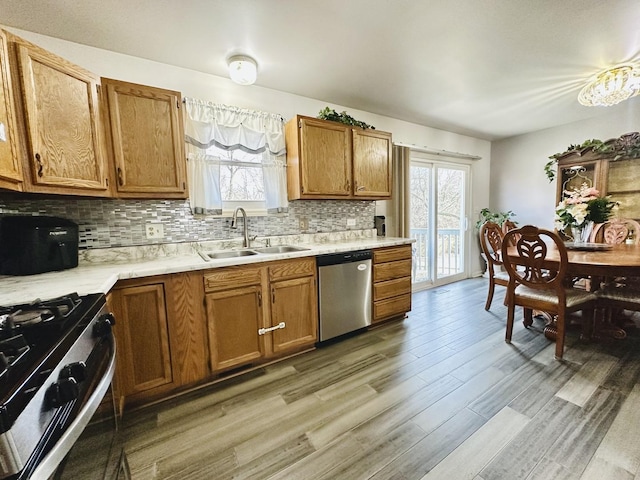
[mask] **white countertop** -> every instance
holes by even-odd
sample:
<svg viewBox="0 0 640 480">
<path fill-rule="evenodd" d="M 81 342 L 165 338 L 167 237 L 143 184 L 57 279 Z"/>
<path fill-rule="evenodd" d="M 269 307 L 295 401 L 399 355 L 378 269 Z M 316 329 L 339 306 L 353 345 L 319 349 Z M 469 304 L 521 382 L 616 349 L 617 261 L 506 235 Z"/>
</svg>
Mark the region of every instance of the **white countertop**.
<svg viewBox="0 0 640 480">
<path fill-rule="evenodd" d="M 118 280 L 216 268 L 234 265 L 241 265 L 293 258 L 299 258 L 318 255 L 409 244 L 414 241 L 406 238 L 369 237 L 365 238 L 340 240 L 320 243 L 296 243 L 310 250 L 278 254 L 263 254 L 206 261 L 197 253 L 198 250 L 211 251 L 215 249 L 198 244 L 191 248 L 179 248 L 171 249 L 155 247 L 138 247 L 146 252 L 139 259 L 137 254 L 132 256 L 123 254 L 121 249 L 103 249 L 104 257 L 102 261 L 98 261 L 88 256 L 84 261 L 82 255 L 79 266 L 68 270 L 25 276 L 0 276 L 0 305 L 11 305 L 30 302 L 38 298 L 47 299 L 75 292 L 81 295 L 92 293 L 108 293 Z"/>
</svg>

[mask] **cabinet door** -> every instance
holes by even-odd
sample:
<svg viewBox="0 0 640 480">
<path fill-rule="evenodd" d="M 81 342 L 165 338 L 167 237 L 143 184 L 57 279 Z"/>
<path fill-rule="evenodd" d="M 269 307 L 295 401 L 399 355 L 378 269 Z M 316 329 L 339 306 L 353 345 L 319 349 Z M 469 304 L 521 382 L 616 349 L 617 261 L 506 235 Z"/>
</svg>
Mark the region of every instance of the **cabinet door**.
<svg viewBox="0 0 640 480">
<path fill-rule="evenodd" d="M 59 193 L 108 196 L 106 158 L 104 154 L 99 121 L 98 82 L 96 77 L 74 65 L 35 46 L 18 44 L 17 49 L 29 147 L 30 151 L 31 185 L 27 190 L 45 193 Z"/>
<path fill-rule="evenodd" d="M 167 90 L 108 79 L 101 79 L 107 95 L 112 152 L 114 158 L 116 189 L 120 198 L 186 198 L 186 162 L 184 150 L 184 137 L 181 110 L 181 92 Z"/>
<path fill-rule="evenodd" d="M 249 363 L 263 356 L 264 349 L 262 337 L 257 334 L 263 323 L 262 297 L 260 284 L 246 287 L 210 293 L 206 294 L 210 356 L 212 370 L 221 370 Z"/>
<path fill-rule="evenodd" d="M 115 332 L 118 344 L 117 359 L 117 367 L 120 386 L 125 397 L 172 385 L 173 380 L 164 290 L 162 283 L 113 290 L 112 295 L 112 305 L 116 319 Z"/>
<path fill-rule="evenodd" d="M 305 277 L 271 283 L 271 328 L 283 323 L 285 327 L 276 329 L 266 334 L 272 336 L 272 344 L 273 353 L 276 354 L 301 347 L 307 345 L 312 346 L 317 338 L 317 296 L 314 277 Z"/>
<path fill-rule="evenodd" d="M 315 121 L 311 119 L 300 119 L 300 146 L 301 192 L 303 196 L 342 196 L 347 197 L 351 195 L 351 128 L 334 122 Z"/>
<path fill-rule="evenodd" d="M 15 116 L 11 83 L 11 79 L 9 74 L 8 55 L 6 37 L 2 31 L 0 31 L 0 187 L 11 190 L 22 191 L 22 173 L 18 153 L 18 143 L 16 135 Z"/>
<path fill-rule="evenodd" d="M 391 169 L 392 147 L 391 134 L 373 130 L 353 129 L 353 158 L 354 196 L 366 198 L 391 198 Z"/>
</svg>

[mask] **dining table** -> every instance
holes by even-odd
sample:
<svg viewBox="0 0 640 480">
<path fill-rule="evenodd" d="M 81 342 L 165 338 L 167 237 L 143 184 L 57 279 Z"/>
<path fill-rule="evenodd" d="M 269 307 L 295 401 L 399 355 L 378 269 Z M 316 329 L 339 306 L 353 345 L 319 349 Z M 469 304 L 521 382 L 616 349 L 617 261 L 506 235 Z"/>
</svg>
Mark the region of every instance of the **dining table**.
<svg viewBox="0 0 640 480">
<path fill-rule="evenodd" d="M 602 282 L 608 279 L 636 277 L 640 278 L 640 244 L 626 244 L 582 243 L 566 242 L 568 260 L 567 273 L 567 281 L 572 284 L 578 279 L 585 279 L 585 287 L 589 290 L 596 290 Z M 620 327 L 614 324 L 608 324 L 601 318 L 596 317 L 596 322 L 592 329 L 583 331 L 582 339 L 605 337 L 611 337 L 621 339 L 626 337 L 626 332 Z M 558 249 L 555 244 L 547 244 L 548 250 L 543 266 L 551 270 L 558 267 L 560 258 Z M 535 315 L 546 317 L 547 322 L 544 332 L 547 338 L 555 340 L 556 332 L 555 323 L 553 317 L 545 312 L 535 312 Z M 517 256 L 516 246 L 509 248 L 507 254 L 511 256 Z"/>
</svg>

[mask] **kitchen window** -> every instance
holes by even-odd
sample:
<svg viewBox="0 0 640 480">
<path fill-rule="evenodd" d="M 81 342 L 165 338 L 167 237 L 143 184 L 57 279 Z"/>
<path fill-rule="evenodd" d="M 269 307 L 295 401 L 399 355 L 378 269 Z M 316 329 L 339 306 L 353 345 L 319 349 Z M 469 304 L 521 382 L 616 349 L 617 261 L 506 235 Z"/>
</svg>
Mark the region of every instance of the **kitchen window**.
<svg viewBox="0 0 640 480">
<path fill-rule="evenodd" d="M 280 115 L 215 104 L 192 99 L 185 99 L 186 111 L 186 138 L 188 157 L 189 193 L 191 208 L 197 213 L 221 214 L 238 206 L 257 213 L 272 213 L 287 211 L 286 164 L 284 138 L 284 120 Z"/>
</svg>

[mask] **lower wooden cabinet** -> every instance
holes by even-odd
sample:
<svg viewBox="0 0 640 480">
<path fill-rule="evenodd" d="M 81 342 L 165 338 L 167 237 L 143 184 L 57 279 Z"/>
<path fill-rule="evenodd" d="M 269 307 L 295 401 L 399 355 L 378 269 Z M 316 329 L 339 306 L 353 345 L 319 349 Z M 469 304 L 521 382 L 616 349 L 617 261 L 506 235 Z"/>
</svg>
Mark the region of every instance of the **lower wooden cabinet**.
<svg viewBox="0 0 640 480">
<path fill-rule="evenodd" d="M 281 262 L 268 266 L 270 285 L 270 301 L 271 319 L 269 324 L 272 329 L 270 342 L 271 354 L 278 355 L 314 345 L 317 339 L 318 320 L 316 269 L 315 259 L 305 259 Z"/>
<path fill-rule="evenodd" d="M 411 287 L 412 253 L 411 245 L 399 246 L 373 250 L 373 323 L 379 322 L 404 315 L 411 310 Z"/>
<path fill-rule="evenodd" d="M 122 406 L 126 403 L 138 403 L 163 396 L 169 392 L 199 381 L 207 377 L 209 373 L 206 354 L 207 348 L 204 332 L 204 313 L 201 300 L 202 296 L 201 275 L 186 273 L 119 282 L 108 297 L 109 305 L 116 319 L 115 332 L 117 347 L 116 370 L 116 389 Z"/>
<path fill-rule="evenodd" d="M 139 404 L 157 400 L 244 366 L 258 364 L 313 348 L 318 339 L 317 270 L 315 257 L 303 258 L 219 268 L 204 272 L 190 272 L 120 281 L 108 295 L 108 303 L 117 321 L 114 328 L 117 344 L 116 376 L 114 386 L 122 408 L 126 404 Z M 403 316 L 411 309 L 411 245 L 373 250 L 373 323 Z"/>
<path fill-rule="evenodd" d="M 297 351 L 313 347 L 317 338 L 317 307 L 315 258 L 268 263 L 255 266 L 242 266 L 217 269 L 204 275 L 204 281 L 211 366 L 213 371 L 222 371 L 249 364 L 256 363 Z"/>
<path fill-rule="evenodd" d="M 249 286 L 208 293 L 206 297 L 211 366 L 214 371 L 226 369 L 252 362 L 264 356 L 264 346 L 257 333 L 263 322 L 262 298 L 260 285 Z"/>
</svg>

